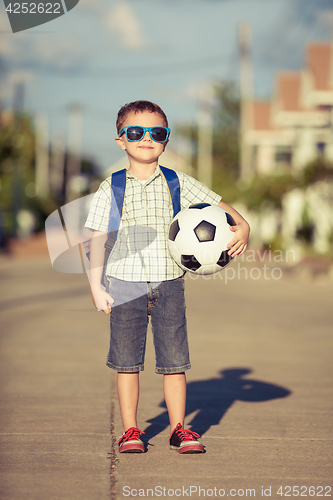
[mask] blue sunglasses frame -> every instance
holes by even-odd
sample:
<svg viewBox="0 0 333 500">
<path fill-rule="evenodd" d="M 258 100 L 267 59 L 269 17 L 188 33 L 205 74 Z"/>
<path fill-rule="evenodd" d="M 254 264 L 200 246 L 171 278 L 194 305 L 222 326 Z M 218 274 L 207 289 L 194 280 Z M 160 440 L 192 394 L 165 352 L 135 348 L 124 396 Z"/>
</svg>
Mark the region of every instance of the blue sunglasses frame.
<svg viewBox="0 0 333 500">
<path fill-rule="evenodd" d="M 132 126 L 126 126 L 121 129 L 119 133 L 119 138 L 124 132 L 126 135 L 126 137 L 129 142 L 138 142 L 142 140 L 145 136 L 146 132 L 148 131 L 151 138 L 154 142 L 160 143 L 164 143 L 168 140 L 171 130 L 170 128 L 166 127 L 155 126 L 155 127 Z M 139 128 L 143 130 L 143 133 L 141 138 L 137 140 L 134 140 L 129 138 L 127 133 L 129 128 Z M 167 135 L 165 139 L 166 140 L 160 141 L 154 139 L 152 135 L 152 130 L 154 129 L 163 129 L 167 131 Z"/>
</svg>

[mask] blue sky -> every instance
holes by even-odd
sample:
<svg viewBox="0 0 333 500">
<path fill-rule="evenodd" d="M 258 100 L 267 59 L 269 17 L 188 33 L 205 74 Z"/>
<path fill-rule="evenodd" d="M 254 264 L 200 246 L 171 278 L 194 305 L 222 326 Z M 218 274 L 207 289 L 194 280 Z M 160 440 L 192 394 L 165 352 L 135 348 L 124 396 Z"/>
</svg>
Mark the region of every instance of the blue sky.
<svg viewBox="0 0 333 500">
<path fill-rule="evenodd" d="M 51 138 L 61 133 L 65 138 L 68 130 L 68 105 L 78 102 L 83 108 L 83 152 L 105 168 L 121 157 L 122 153 L 114 143 L 116 114 L 121 105 L 136 99 L 148 99 L 158 103 L 167 113 L 171 127 L 183 121 L 196 121 L 198 109 L 198 93 L 200 88 L 217 80 L 238 81 L 239 75 L 237 40 L 239 22 L 249 23 L 252 29 L 252 49 L 255 95 L 259 98 L 271 96 L 274 88 L 274 73 L 280 69 L 300 69 L 304 63 L 304 45 L 312 40 L 329 40 L 333 29 L 333 21 L 329 14 L 333 7 L 333 0 L 110 0 L 80 0 L 79 4 L 67 14 L 49 23 L 20 33 L 12 34 L 3 3 L 0 4 L 0 96 L 6 107 L 13 101 L 13 87 L 16 82 L 25 81 L 25 107 L 30 113 L 45 112 L 49 118 Z"/>
</svg>

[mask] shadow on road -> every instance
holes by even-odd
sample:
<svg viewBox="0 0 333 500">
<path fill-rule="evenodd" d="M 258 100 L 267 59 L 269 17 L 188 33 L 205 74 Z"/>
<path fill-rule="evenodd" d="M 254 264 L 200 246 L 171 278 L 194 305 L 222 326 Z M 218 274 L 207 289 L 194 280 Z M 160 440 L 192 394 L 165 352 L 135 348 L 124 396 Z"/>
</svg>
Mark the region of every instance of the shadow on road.
<svg viewBox="0 0 333 500">
<path fill-rule="evenodd" d="M 194 381 L 187 384 L 187 394 L 186 417 L 194 412 L 197 412 L 189 423 L 190 428 L 202 435 L 206 433 L 212 425 L 218 425 L 221 420 L 227 411 L 235 401 L 258 402 L 263 402 L 288 396 L 291 392 L 283 387 L 253 379 L 241 378 L 253 371 L 247 368 L 232 368 L 219 371 L 219 377 L 205 380 Z M 150 426 L 145 429 L 145 435 L 146 441 L 158 434 L 169 426 L 169 421 L 166 409 L 159 415 L 149 420 Z M 159 406 L 163 408 L 167 408 L 163 399 Z"/>
</svg>

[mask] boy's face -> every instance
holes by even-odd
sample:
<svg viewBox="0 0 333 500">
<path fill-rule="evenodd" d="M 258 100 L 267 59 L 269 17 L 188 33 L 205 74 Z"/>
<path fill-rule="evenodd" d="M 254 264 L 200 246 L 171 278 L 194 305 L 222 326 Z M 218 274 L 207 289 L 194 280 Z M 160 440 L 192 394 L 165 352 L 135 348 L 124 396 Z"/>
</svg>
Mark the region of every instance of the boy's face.
<svg viewBox="0 0 333 500">
<path fill-rule="evenodd" d="M 163 152 L 168 141 L 164 143 L 159 143 L 152 140 L 148 130 L 142 140 L 135 142 L 128 141 L 125 133 L 115 139 L 120 148 L 126 151 L 130 161 L 134 160 L 138 163 L 149 164 L 155 162 Z M 123 127 L 130 126 L 155 127 L 165 127 L 164 118 L 158 114 L 147 111 L 136 113 L 130 113 L 123 125 Z"/>
</svg>

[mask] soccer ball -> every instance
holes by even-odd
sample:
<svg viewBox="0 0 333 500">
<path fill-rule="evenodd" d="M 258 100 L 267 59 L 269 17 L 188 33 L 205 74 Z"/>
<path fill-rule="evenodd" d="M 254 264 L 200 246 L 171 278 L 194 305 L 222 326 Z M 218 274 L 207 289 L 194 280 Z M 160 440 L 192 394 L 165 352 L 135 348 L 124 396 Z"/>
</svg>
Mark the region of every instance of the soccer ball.
<svg viewBox="0 0 333 500">
<path fill-rule="evenodd" d="M 233 234 L 228 227 L 236 225 L 233 219 L 223 208 L 216 205 L 211 205 L 207 203 L 198 203 L 188 207 L 177 214 L 170 225 L 168 243 L 171 255 L 178 265 L 185 271 L 203 275 L 216 273 L 226 267 L 231 262 L 232 257 L 228 255 L 228 251 L 227 244 L 232 240 Z"/>
</svg>

